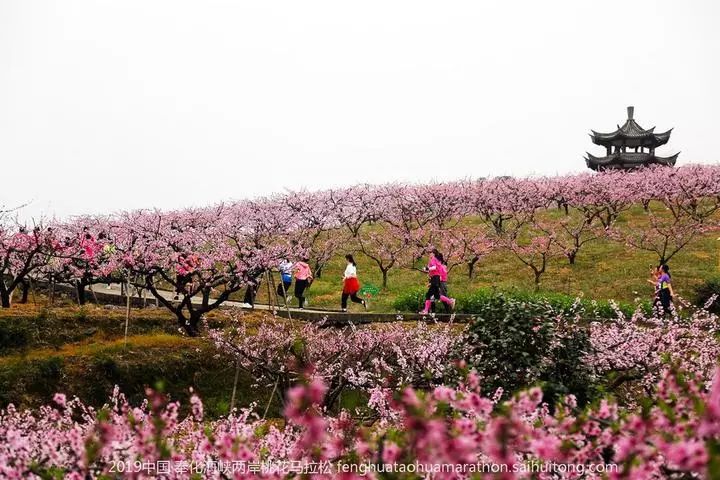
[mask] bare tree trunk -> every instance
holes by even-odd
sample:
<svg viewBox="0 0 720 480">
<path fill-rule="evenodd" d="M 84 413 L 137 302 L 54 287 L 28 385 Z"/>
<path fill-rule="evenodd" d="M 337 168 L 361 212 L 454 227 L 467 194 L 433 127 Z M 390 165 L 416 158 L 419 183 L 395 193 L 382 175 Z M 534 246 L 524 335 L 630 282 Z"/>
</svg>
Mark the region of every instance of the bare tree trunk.
<svg viewBox="0 0 720 480">
<path fill-rule="evenodd" d="M 24 304 L 26 304 L 28 300 L 29 291 L 30 289 L 30 285 L 28 281 L 24 279 L 21 283 L 22 287 L 22 292 L 21 299 L 19 303 Z"/>
<path fill-rule="evenodd" d="M 476 257 L 475 258 L 468 262 L 467 261 L 468 269 L 468 279 L 472 280 L 474 273 L 475 266 L 477 262 L 480 258 Z"/>
<path fill-rule="evenodd" d="M 235 405 L 235 401 L 238 381 L 239 377 L 240 369 L 240 363 L 239 358 L 236 362 L 235 375 L 234 379 L 232 392 L 230 405 L 229 409 L 229 413 L 232 413 Z"/>
<path fill-rule="evenodd" d="M 84 281 L 82 280 L 81 280 L 77 283 L 76 288 L 77 300 L 79 305 L 81 306 L 85 305 L 86 301 L 85 294 L 85 289 L 86 285 Z"/>
<path fill-rule="evenodd" d="M 534 276 L 535 292 L 539 291 L 540 287 L 540 280 L 541 276 L 544 272 L 544 268 L 542 269 L 538 269 L 535 267 L 533 267 Z"/>
<path fill-rule="evenodd" d="M 567 254 L 566 255 L 568 259 L 570 265 L 574 265 L 575 263 L 577 252 L 575 251 Z"/>
<path fill-rule="evenodd" d="M 503 223 L 501 219 L 500 220 L 494 221 L 492 222 L 495 229 L 495 233 L 498 235 L 502 234 L 503 232 Z"/>
<path fill-rule="evenodd" d="M 195 310 L 190 313 L 189 319 L 186 319 L 182 313 L 178 314 L 179 323 L 180 323 L 182 327 L 189 336 L 194 337 L 198 336 L 199 332 L 199 325 L 202 319 L 203 313 Z"/>
<path fill-rule="evenodd" d="M 10 295 L 7 291 L 7 290 L 3 288 L 0 292 L 0 304 L 2 308 L 10 308 L 11 304 L 10 299 Z"/>
<path fill-rule="evenodd" d="M 131 306 L 130 296 L 128 294 L 126 302 L 126 317 L 125 321 L 124 340 L 124 344 L 126 348 L 127 346 L 127 341 L 129 325 L 129 322 Z M 128 286 L 127 288 L 129 292 L 129 280 L 128 282 Z"/>
</svg>

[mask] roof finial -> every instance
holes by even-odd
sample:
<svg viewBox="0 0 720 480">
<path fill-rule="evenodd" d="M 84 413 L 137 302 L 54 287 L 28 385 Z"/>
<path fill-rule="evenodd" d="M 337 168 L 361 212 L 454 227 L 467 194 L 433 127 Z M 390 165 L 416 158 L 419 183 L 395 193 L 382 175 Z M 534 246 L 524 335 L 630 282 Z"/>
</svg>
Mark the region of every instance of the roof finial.
<svg viewBox="0 0 720 480">
<path fill-rule="evenodd" d="M 627 109 L 628 120 L 634 119 L 633 118 L 634 110 L 634 106 L 628 106 Z"/>
</svg>

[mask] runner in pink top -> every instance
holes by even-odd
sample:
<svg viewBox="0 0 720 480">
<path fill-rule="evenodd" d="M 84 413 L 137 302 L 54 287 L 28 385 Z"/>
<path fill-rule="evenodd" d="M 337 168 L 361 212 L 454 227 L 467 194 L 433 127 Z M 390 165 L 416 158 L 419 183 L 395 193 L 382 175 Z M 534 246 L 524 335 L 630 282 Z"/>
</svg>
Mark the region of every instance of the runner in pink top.
<svg viewBox="0 0 720 480">
<path fill-rule="evenodd" d="M 12 245 L 14 249 L 19 250 L 26 250 L 30 248 L 33 243 L 33 239 L 27 232 L 26 227 L 20 227 L 17 233 L 14 234 L 12 238 Z"/>
<path fill-rule="evenodd" d="M 312 272 L 306 261 L 299 261 L 294 264 L 293 269 L 295 273 L 295 285 L 294 294 L 299 303 L 299 308 L 304 308 L 305 302 L 304 291 L 309 286 L 313 279 Z"/>
<path fill-rule="evenodd" d="M 439 268 L 439 274 L 441 283 L 442 282 L 447 282 L 448 274 L 448 270 L 446 265 L 445 264 L 441 264 Z"/>
<path fill-rule="evenodd" d="M 313 275 L 311 275 L 311 270 L 308 264 L 304 262 L 300 261 L 300 262 L 295 263 L 294 267 L 295 275 L 296 280 L 306 280 Z"/>
<path fill-rule="evenodd" d="M 434 254 L 435 250 L 430 253 L 427 269 L 429 276 L 441 275 L 442 267 L 442 263 L 438 259 L 435 253 Z"/>
<path fill-rule="evenodd" d="M 443 263 L 437 258 L 440 255 L 436 248 L 429 254 L 429 263 L 425 270 L 427 271 L 430 278 L 429 287 L 425 297 L 425 302 L 424 309 L 419 313 L 423 315 L 429 314 L 433 301 L 439 299 L 451 309 L 454 309 L 455 303 L 455 299 L 452 299 L 441 293 L 440 289 L 441 281 L 441 277 L 444 267 Z"/>
<path fill-rule="evenodd" d="M 199 260 L 197 256 L 188 252 L 182 252 L 178 254 L 176 266 L 175 267 L 176 273 L 176 286 L 174 300 L 178 300 L 180 294 L 186 291 L 186 287 L 192 279 L 192 274 L 196 269 Z"/>
<path fill-rule="evenodd" d="M 448 296 L 447 282 L 448 278 L 448 268 L 445 262 L 444 258 L 442 254 L 438 252 L 436 258 L 440 261 L 439 274 L 440 280 L 440 284 L 439 288 L 441 296 L 449 297 Z M 445 308 L 447 313 L 451 313 L 450 312 L 449 304 L 445 303 Z M 432 310 L 434 313 L 434 302 L 432 305 Z"/>
</svg>

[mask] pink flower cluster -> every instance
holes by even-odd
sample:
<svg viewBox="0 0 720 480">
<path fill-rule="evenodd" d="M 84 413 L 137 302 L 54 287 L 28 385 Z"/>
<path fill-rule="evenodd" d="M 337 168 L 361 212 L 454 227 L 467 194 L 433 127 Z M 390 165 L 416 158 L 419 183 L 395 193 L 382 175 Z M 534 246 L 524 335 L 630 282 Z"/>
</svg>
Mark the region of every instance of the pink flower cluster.
<svg viewBox="0 0 720 480">
<path fill-rule="evenodd" d="M 462 357 L 467 348 L 462 333 L 458 327 L 446 324 L 431 326 L 421 322 L 411 326 L 396 323 L 357 327 L 331 328 L 307 322 L 293 323 L 283 319 L 266 318 L 259 326 L 246 324 L 239 316 L 231 327 L 223 330 L 208 330 L 208 336 L 220 350 L 237 359 L 237 364 L 264 385 L 270 387 L 277 383 L 276 391 L 280 401 L 285 405 L 289 389 L 312 369 L 313 376 L 323 380 L 327 386 L 325 396 L 320 403 L 324 407 L 332 409 L 344 389 L 368 390 L 378 388 L 392 389 L 400 385 L 431 386 L 443 380 L 452 370 L 453 359 Z"/>
<path fill-rule="evenodd" d="M 659 380 L 663 370 L 668 363 L 678 365 L 691 374 L 704 385 L 709 385 L 720 355 L 720 318 L 704 309 L 698 309 L 688 318 L 673 317 L 665 318 L 646 317 L 639 311 L 631 318 L 625 318 L 620 311 L 616 319 L 594 322 L 589 326 L 591 343 L 593 350 L 585 360 L 595 371 L 597 375 L 614 374 L 613 386 L 617 387 L 625 383 L 638 385 L 646 394 L 650 394 L 655 385 Z"/>
<path fill-rule="evenodd" d="M 31 231 L 4 218 L 0 223 L 0 296 L 7 307 L 12 291 L 29 277 L 83 285 L 115 279 L 149 290 L 163 306 L 174 312 L 181 326 L 194 335 L 203 315 L 221 305 L 233 293 L 250 284 L 285 258 L 310 257 L 317 272 L 341 249 L 362 251 L 379 268 L 385 285 L 390 269 L 410 266 L 432 246 L 446 252 L 450 267 L 466 264 L 470 276 L 477 261 L 494 248 L 504 248 L 531 270 L 538 284 L 550 258 L 565 256 L 571 264 L 586 243 L 608 237 L 656 254 L 659 262 L 668 260 L 701 233 L 717 227 L 717 211 L 720 206 L 720 166 L 695 166 L 674 169 L 650 168 L 635 172 L 611 172 L 543 178 L 501 178 L 422 185 L 359 186 L 343 189 L 295 193 L 204 208 L 164 212 L 150 209 L 41 225 Z M 648 219 L 633 226 L 616 220 L 634 205 L 643 205 Z M 168 302 L 160 287 L 170 285 L 180 298 L 180 303 Z M 481 224 L 466 221 L 469 217 L 482 220 Z"/>
<path fill-rule="evenodd" d="M 471 478 L 479 468 L 490 467 L 498 478 L 520 478 L 544 478 L 657 478 L 670 476 L 707 477 L 709 467 L 720 459 L 716 443 L 720 440 L 720 372 L 716 372 L 709 391 L 688 372 L 665 369 L 658 381 L 652 402 L 637 410 L 619 406 L 608 399 L 581 411 L 570 396 L 551 409 L 541 402 L 543 393 L 537 388 L 521 392 L 502 404 L 478 393 L 482 380 L 471 374 L 456 387 L 440 386 L 423 390 L 403 388 L 388 402 L 393 414 L 371 425 L 344 411 L 332 416 L 321 407 L 329 386 L 317 376 L 289 390 L 283 422 L 261 420 L 244 410 L 214 421 L 203 420 L 201 400 L 193 398 L 191 415 L 180 419 L 178 403 L 167 403 L 160 394 L 149 392 L 147 402 L 132 408 L 117 391 L 107 406 L 98 411 L 58 394 L 54 403 L 35 412 L 17 410 L 11 406 L 0 413 L 0 475 L 9 479 L 40 478 L 51 474 L 77 480 L 122 474 L 123 478 L 154 478 L 185 479 L 201 474 L 202 478 L 288 478 L 288 469 L 320 464 L 326 467 L 309 476 L 313 478 L 365 478 L 358 468 L 382 465 L 386 468 L 423 469 L 437 479 Z M 369 479 L 380 476 L 370 468 L 364 472 Z M 555 470 L 532 470 L 542 464 Z M 357 467 L 352 473 L 346 468 L 350 465 Z"/>
</svg>

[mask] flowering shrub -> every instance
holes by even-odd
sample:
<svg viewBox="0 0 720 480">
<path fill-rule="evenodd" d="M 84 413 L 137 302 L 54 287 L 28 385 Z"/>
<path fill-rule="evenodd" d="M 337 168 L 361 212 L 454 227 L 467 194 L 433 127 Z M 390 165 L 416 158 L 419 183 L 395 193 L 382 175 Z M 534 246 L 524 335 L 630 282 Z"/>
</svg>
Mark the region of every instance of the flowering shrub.
<svg viewBox="0 0 720 480">
<path fill-rule="evenodd" d="M 720 319 L 706 309 L 697 309 L 688 316 L 657 316 L 638 309 L 629 318 L 615 304 L 615 318 L 596 320 L 588 317 L 579 300 L 572 311 L 556 311 L 550 304 L 539 302 L 525 302 L 498 294 L 482 304 L 481 312 L 469 328 L 466 341 L 471 350 L 469 361 L 484 378 L 485 392 L 490 393 L 498 388 L 513 392 L 528 385 L 542 383 L 549 401 L 556 398 L 557 394 L 574 393 L 581 405 L 602 391 L 616 394 L 623 402 L 634 403 L 639 396 L 649 395 L 660 377 L 664 364 L 669 361 L 677 364 L 703 382 L 709 382 L 720 355 Z"/>
<path fill-rule="evenodd" d="M 660 318 L 645 315 L 639 312 L 629 318 L 624 317 L 620 312 L 614 321 L 593 322 L 589 327 L 592 348 L 586 360 L 597 376 L 605 376 L 608 390 L 615 391 L 622 385 L 629 386 L 633 396 L 651 393 L 654 386 L 659 380 L 665 363 L 669 361 L 680 365 L 704 385 L 709 385 L 715 367 L 720 357 L 720 343 L 718 336 L 720 329 L 720 322 L 717 316 L 704 309 L 699 309 L 687 318 L 674 317 Z"/>
<path fill-rule="evenodd" d="M 579 410 L 572 396 L 564 397 L 552 412 L 542 401 L 543 393 L 539 388 L 528 389 L 501 403 L 480 393 L 481 379 L 472 373 L 456 389 L 441 385 L 423 392 L 406 387 L 387 403 L 393 414 L 372 425 L 360 423 L 347 410 L 330 417 L 320 407 L 329 387 L 317 377 L 288 391 L 284 424 L 262 420 L 244 410 L 213 422 L 204 421 L 202 402 L 196 397 L 191 398 L 192 414 L 180 419 L 178 403 L 168 403 L 161 395 L 148 390 L 148 400 L 139 407 L 131 407 L 117 390 L 108 405 L 97 411 L 58 393 L 52 405 L 24 413 L 11 406 L 0 414 L 0 477 L 11 479 L 67 478 L 79 480 L 120 476 L 127 478 L 284 478 L 314 469 L 313 478 L 347 478 L 363 478 L 360 470 L 371 478 L 379 478 L 377 471 L 394 471 L 398 478 L 416 478 L 417 471 L 430 472 L 432 478 L 470 478 L 478 472 L 498 472 L 503 478 L 536 478 L 538 470 L 559 478 L 643 478 L 713 476 L 720 457 L 720 372 L 716 372 L 709 391 L 685 370 L 665 369 L 655 388 L 654 397 L 642 410 L 626 409 L 607 399 Z"/>
<path fill-rule="evenodd" d="M 314 375 L 326 381 L 327 389 L 321 405 L 327 408 L 334 407 L 342 391 L 347 388 L 368 390 L 377 387 L 391 388 L 403 385 L 425 387 L 441 383 L 452 367 L 452 359 L 464 354 L 465 348 L 461 332 L 452 325 L 435 326 L 419 323 L 410 326 L 398 323 L 356 327 L 352 325 L 342 328 L 331 327 L 305 322 L 297 324 L 282 319 L 267 318 L 257 327 L 249 325 L 237 316 L 231 327 L 223 330 L 209 330 L 209 337 L 219 349 L 235 357 L 240 367 L 246 370 L 260 381 L 274 387 L 282 404 L 287 403 L 287 393 L 312 366 Z"/>
</svg>

